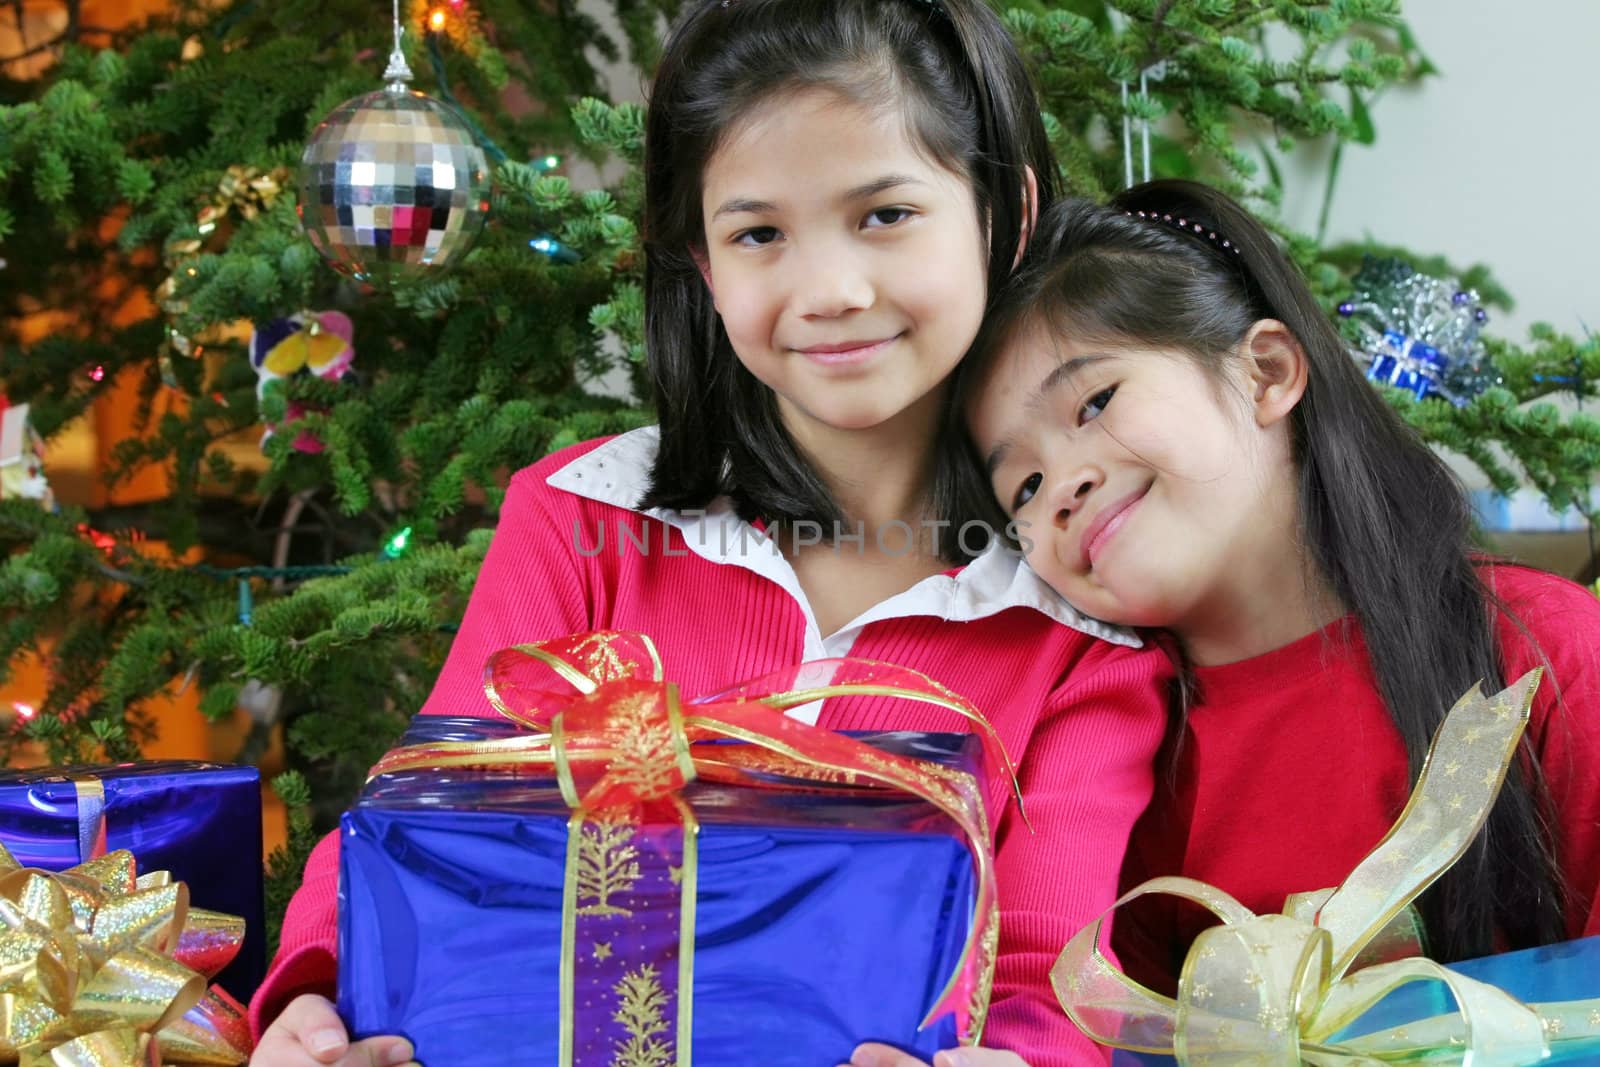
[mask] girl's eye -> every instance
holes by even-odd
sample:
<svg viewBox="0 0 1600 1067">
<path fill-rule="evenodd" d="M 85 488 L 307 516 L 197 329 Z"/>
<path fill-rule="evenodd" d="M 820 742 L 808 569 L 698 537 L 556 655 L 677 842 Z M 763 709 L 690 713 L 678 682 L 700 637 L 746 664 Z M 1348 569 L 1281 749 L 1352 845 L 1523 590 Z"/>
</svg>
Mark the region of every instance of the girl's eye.
<svg viewBox="0 0 1600 1067">
<path fill-rule="evenodd" d="M 1111 386 L 1092 395 L 1084 404 L 1079 413 L 1079 424 L 1093 420 L 1102 414 L 1116 391 L 1116 386 Z"/>
<path fill-rule="evenodd" d="M 1027 477 L 1018 489 L 1013 499 L 1012 508 L 1013 513 L 1017 512 L 1032 499 L 1042 483 L 1042 474 L 1035 472 Z"/>
<path fill-rule="evenodd" d="M 734 243 L 748 247 L 757 247 L 769 244 L 777 240 L 780 235 L 778 230 L 774 227 L 756 227 L 742 231 L 733 237 Z"/>
<path fill-rule="evenodd" d="M 894 225 L 911 216 L 911 210 L 903 207 L 885 207 L 870 212 L 866 219 L 870 228 L 882 228 Z"/>
</svg>

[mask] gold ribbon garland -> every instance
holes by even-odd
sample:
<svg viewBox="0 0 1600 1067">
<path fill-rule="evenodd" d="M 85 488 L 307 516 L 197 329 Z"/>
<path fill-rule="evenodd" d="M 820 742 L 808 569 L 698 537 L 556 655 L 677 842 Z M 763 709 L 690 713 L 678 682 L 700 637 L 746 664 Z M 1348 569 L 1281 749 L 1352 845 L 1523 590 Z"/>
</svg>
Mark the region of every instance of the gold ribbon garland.
<svg viewBox="0 0 1600 1067">
<path fill-rule="evenodd" d="M 1460 699 L 1441 724 L 1410 799 L 1391 831 L 1336 890 L 1291 898 L 1286 914 L 1258 915 L 1211 885 L 1184 878 L 1158 878 L 1136 887 L 1067 943 L 1050 974 L 1064 1009 L 1084 1032 L 1103 1044 L 1136 1051 L 1172 1054 L 1183 1067 L 1380 1064 L 1401 1059 L 1491 1067 L 1536 1063 L 1550 1054 L 1552 1044 L 1600 1039 L 1600 998 L 1543 1005 L 1524 1005 L 1501 990 L 1418 956 L 1361 968 L 1362 954 L 1406 917 L 1411 902 L 1463 854 L 1486 818 L 1525 728 L 1541 672 L 1536 669 L 1488 699 L 1476 688 Z M 1184 962 L 1176 1000 L 1154 993 L 1122 974 L 1098 951 L 1102 925 L 1116 908 L 1152 892 L 1174 895 L 1202 905 L 1224 921 L 1199 935 Z M 1443 981 L 1456 1000 L 1458 1012 L 1345 1040 L 1333 1039 L 1397 987 L 1416 981 Z"/>
</svg>

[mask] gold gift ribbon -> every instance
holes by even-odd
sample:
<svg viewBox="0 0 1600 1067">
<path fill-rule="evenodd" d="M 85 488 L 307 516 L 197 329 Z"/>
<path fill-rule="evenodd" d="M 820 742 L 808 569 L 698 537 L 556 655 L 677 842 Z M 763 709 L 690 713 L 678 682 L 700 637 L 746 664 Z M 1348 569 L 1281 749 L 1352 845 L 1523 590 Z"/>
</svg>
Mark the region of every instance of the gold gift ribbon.
<svg viewBox="0 0 1600 1067">
<path fill-rule="evenodd" d="M 1171 1054 L 1185 1067 L 1217 1067 L 1221 1065 L 1376 1064 L 1401 1060 L 1502 1067 L 1539 1062 L 1550 1055 L 1551 1045 L 1600 1039 L 1600 998 L 1543 1005 L 1524 1005 L 1501 990 L 1419 957 L 1354 969 L 1364 950 L 1408 912 L 1410 903 L 1462 855 L 1487 817 L 1527 723 L 1541 671 L 1536 669 L 1488 699 L 1476 687 L 1458 701 L 1440 726 L 1409 802 L 1386 837 L 1336 890 L 1291 901 L 1288 914 L 1256 915 L 1217 888 L 1186 878 L 1156 878 L 1130 891 L 1066 945 L 1051 972 L 1051 982 L 1065 1010 L 1085 1033 L 1101 1043 L 1135 1051 Z M 1170 894 L 1201 904 L 1224 921 L 1199 935 L 1184 962 L 1176 1000 L 1152 992 L 1118 971 L 1098 950 L 1103 923 L 1118 907 L 1152 892 Z M 1457 1012 L 1337 1042 L 1331 1040 L 1397 987 L 1415 981 L 1443 981 L 1457 1001 Z"/>
<path fill-rule="evenodd" d="M 55 874 L 22 867 L 0 844 L 0 1062 L 57 1067 L 130 1067 L 159 1062 L 227 1065 L 243 1063 L 247 1054 L 238 1006 L 206 988 L 206 976 L 180 962 L 189 912 L 187 888 L 162 871 L 138 876 L 132 854 L 121 849 Z M 244 923 L 235 917 L 203 912 L 202 937 L 231 936 L 236 952 Z M 228 958 L 209 951 L 219 968 Z"/>
</svg>

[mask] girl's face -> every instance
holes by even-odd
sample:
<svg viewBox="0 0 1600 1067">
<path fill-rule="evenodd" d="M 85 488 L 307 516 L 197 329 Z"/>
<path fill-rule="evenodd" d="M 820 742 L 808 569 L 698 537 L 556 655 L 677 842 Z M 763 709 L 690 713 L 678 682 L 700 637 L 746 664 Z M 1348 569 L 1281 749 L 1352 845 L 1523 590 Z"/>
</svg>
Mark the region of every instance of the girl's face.
<svg viewBox="0 0 1600 1067">
<path fill-rule="evenodd" d="M 1078 608 L 1110 622 L 1196 633 L 1258 600 L 1240 592 L 1247 584 L 1298 566 L 1292 465 L 1286 422 L 1262 417 L 1261 408 L 1271 394 L 1249 378 L 1245 359 L 1229 358 L 1226 380 L 1218 382 L 1184 353 L 1076 344 L 1036 326 L 1023 329 L 991 370 L 966 415 L 998 502 L 1016 522 L 1031 569 Z"/>
<path fill-rule="evenodd" d="M 742 120 L 706 166 L 702 185 L 706 249 L 700 264 L 734 351 L 745 368 L 777 394 L 785 424 L 803 442 L 824 432 L 881 428 L 909 412 L 932 415 L 944 383 L 976 335 L 985 305 L 986 243 L 971 188 L 964 179 L 926 160 L 908 138 L 898 115 L 862 108 L 833 93 L 814 90 L 779 97 Z"/>
</svg>

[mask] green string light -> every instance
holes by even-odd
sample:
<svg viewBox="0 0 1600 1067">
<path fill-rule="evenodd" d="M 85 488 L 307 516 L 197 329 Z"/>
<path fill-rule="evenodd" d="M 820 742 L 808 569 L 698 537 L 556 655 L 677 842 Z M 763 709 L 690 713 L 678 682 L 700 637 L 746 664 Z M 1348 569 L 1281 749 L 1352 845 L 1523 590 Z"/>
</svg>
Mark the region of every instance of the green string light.
<svg viewBox="0 0 1600 1067">
<path fill-rule="evenodd" d="M 397 533 L 387 542 L 382 553 L 386 559 L 396 559 L 403 555 L 408 546 L 412 528 L 408 526 Z"/>
</svg>

